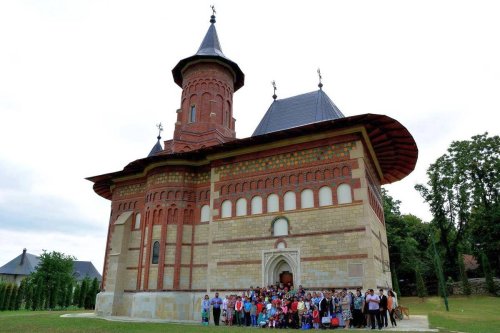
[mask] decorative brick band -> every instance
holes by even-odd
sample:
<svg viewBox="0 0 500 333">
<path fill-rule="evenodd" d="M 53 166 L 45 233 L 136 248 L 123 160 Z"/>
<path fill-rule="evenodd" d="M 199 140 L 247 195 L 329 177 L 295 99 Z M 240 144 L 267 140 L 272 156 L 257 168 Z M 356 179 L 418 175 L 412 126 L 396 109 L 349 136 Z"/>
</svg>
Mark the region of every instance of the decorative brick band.
<svg viewBox="0 0 500 333">
<path fill-rule="evenodd" d="M 329 256 L 307 257 L 301 258 L 301 261 L 318 261 L 335 260 L 356 259 L 361 259 L 368 258 L 368 254 L 353 254 L 349 255 L 345 255 Z"/>
<path fill-rule="evenodd" d="M 180 267 L 185 268 L 189 268 L 193 267 L 194 268 L 205 267 L 205 268 L 209 266 L 206 264 L 181 264 Z M 165 264 L 164 267 L 175 267 L 175 264 Z"/>
<path fill-rule="evenodd" d="M 130 251 L 135 250 L 138 250 L 136 251 L 140 250 L 140 247 L 131 247 L 127 249 Z"/>
<path fill-rule="evenodd" d="M 180 245 L 185 246 L 207 246 L 208 244 L 208 242 L 202 242 L 198 243 L 192 243 L 194 244 L 188 243 L 183 243 Z M 178 244 L 174 242 L 166 242 L 165 245 L 168 246 L 175 246 Z"/>
<path fill-rule="evenodd" d="M 357 228 L 350 228 L 337 230 L 323 231 L 306 233 L 296 234 L 290 234 L 283 238 L 293 238 L 325 235 L 342 234 L 346 233 L 355 232 L 364 232 L 366 227 L 359 227 Z M 249 242 L 254 241 L 269 240 L 278 238 L 278 236 L 267 236 L 263 237 L 254 237 L 240 238 L 224 240 L 216 240 L 211 243 L 215 244 L 220 244 L 238 242 Z M 284 236 L 279 236 L 282 237 Z"/>
<path fill-rule="evenodd" d="M 234 265 L 248 265 L 257 264 L 261 264 L 261 260 L 243 260 L 239 261 L 233 261 L 219 262 L 218 261 L 217 266 Z"/>
</svg>

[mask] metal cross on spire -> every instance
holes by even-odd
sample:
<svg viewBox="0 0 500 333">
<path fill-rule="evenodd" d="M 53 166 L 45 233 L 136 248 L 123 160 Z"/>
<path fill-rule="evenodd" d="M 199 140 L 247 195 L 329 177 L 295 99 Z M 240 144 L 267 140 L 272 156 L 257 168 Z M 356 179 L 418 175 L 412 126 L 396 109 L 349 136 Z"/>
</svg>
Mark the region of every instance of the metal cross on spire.
<svg viewBox="0 0 500 333">
<path fill-rule="evenodd" d="M 323 86 L 322 81 L 322 76 L 319 68 L 318 67 L 317 71 L 319 78 L 319 82 L 318 86 L 320 89 L 321 90 Z"/>
<path fill-rule="evenodd" d="M 161 132 L 163 131 L 163 127 L 161 123 L 161 122 L 155 126 L 158 128 L 159 132 L 157 139 L 160 140 L 161 138 Z"/>
<path fill-rule="evenodd" d="M 276 91 L 277 89 L 276 82 L 273 80 L 271 83 L 273 87 L 274 91 L 273 98 L 275 101 L 277 98 Z"/>
<path fill-rule="evenodd" d="M 211 8 L 213 13 L 211 17 L 210 23 L 212 23 L 212 24 L 216 22 L 215 17 L 216 12 L 215 7 L 214 5 L 211 5 Z"/>
</svg>

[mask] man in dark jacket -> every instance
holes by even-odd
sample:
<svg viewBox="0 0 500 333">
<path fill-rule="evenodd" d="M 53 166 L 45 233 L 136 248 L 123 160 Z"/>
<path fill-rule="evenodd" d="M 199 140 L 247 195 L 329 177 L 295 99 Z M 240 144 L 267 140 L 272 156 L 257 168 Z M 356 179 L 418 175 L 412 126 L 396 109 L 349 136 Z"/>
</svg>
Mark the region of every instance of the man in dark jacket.
<svg viewBox="0 0 500 333">
<path fill-rule="evenodd" d="M 381 289 L 378 291 L 380 292 L 379 297 L 380 295 L 380 318 L 382 325 L 386 327 L 388 326 L 387 307 L 387 296 L 384 295 L 384 291 L 385 290 Z"/>
</svg>

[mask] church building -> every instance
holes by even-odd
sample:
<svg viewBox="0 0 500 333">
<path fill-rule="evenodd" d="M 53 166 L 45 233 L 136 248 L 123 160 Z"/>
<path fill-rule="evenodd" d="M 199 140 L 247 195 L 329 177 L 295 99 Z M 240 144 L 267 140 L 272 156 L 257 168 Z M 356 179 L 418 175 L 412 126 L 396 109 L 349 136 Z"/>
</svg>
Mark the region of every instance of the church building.
<svg viewBox="0 0 500 333">
<path fill-rule="evenodd" d="M 147 157 L 133 161 L 120 171 L 89 177 L 97 194 L 111 201 L 111 206 L 101 293 L 97 296 L 97 314 L 163 319 L 196 320 L 200 319 L 200 299 L 207 293 L 220 292 L 222 296 L 255 287 L 278 283 L 302 285 L 309 290 L 391 287 L 390 265 L 380 186 L 398 181 L 413 172 L 419 152 L 412 135 L 396 120 L 384 115 L 367 114 L 345 117 L 323 90 L 320 82 L 318 90 L 283 99 L 275 98 L 250 138 L 236 139 L 233 96 L 244 84 L 245 75 L 236 62 L 229 59 L 222 51 L 212 15 L 209 28 L 197 52 L 179 62 L 172 71 L 174 81 L 182 90 L 173 137 L 161 145 L 160 138 Z"/>
</svg>

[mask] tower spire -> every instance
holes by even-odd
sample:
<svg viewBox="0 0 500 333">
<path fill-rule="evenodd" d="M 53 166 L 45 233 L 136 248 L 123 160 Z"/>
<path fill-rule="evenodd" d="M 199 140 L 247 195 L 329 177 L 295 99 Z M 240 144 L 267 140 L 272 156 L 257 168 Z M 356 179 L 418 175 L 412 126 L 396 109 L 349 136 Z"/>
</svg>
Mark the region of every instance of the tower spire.
<svg viewBox="0 0 500 333">
<path fill-rule="evenodd" d="M 216 13 L 215 6 L 213 5 L 211 5 L 212 12 L 213 12 L 211 16 L 210 23 L 212 24 L 216 23 L 216 19 L 215 15 Z"/>
<path fill-rule="evenodd" d="M 322 74 L 321 76 L 320 68 L 318 68 L 317 71 L 319 79 L 319 83 L 318 86 L 321 91 L 323 86 L 322 81 Z"/>
</svg>

